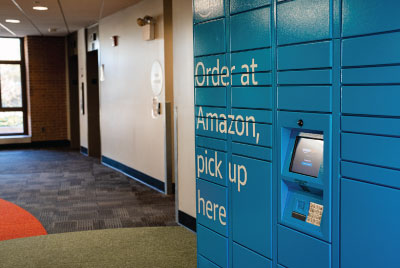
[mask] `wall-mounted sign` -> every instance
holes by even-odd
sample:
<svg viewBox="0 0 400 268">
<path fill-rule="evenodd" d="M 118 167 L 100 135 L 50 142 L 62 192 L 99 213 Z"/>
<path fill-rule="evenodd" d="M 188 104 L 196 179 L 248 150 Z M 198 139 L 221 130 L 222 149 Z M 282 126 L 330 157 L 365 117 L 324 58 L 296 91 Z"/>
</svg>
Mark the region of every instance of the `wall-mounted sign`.
<svg viewBox="0 0 400 268">
<path fill-rule="evenodd" d="M 156 96 L 160 95 L 162 90 L 163 84 L 163 72 L 161 64 L 157 61 L 155 61 L 152 66 L 151 73 L 151 85 L 153 93 Z"/>
</svg>

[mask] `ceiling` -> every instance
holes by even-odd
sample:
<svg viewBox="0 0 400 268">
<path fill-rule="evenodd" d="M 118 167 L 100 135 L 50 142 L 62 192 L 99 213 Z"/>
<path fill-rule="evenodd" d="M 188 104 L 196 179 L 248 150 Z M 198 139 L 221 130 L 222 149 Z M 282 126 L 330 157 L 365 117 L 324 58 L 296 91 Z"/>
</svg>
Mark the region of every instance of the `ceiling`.
<svg viewBox="0 0 400 268">
<path fill-rule="evenodd" d="M 0 0 L 0 36 L 18 36 L 20 37 L 29 35 L 40 36 L 64 36 L 77 30 L 94 24 L 98 22 L 100 18 L 103 18 L 129 6 L 130 6 L 142 0 L 42 0 L 38 1 L 28 0 Z M 36 5 L 45 6 L 49 8 L 47 11 L 35 11 L 32 7 Z M 6 19 L 17 19 L 22 22 L 18 24 L 13 24 L 5 22 Z M 57 30 L 54 32 L 49 32 L 50 27 Z"/>
</svg>

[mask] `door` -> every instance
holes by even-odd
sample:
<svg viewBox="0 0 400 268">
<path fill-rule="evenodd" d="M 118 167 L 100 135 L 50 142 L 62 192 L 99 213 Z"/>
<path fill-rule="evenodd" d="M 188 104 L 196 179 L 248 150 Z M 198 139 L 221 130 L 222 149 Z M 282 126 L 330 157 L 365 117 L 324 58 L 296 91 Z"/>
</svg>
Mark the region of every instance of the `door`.
<svg viewBox="0 0 400 268">
<path fill-rule="evenodd" d="M 101 156 L 101 148 L 100 125 L 100 117 L 99 84 L 98 61 L 98 51 L 96 50 L 87 53 L 87 98 L 88 120 L 88 155 L 93 157 L 100 158 Z"/>
</svg>

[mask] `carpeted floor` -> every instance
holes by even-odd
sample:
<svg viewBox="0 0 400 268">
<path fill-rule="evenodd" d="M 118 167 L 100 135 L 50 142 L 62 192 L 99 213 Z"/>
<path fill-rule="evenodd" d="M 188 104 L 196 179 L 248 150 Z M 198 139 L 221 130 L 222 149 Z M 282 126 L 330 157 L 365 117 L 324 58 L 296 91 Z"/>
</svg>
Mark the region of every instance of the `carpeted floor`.
<svg viewBox="0 0 400 268">
<path fill-rule="evenodd" d="M 58 234 L 5 241 L 0 242 L 0 268 L 38 267 L 42 268 L 53 267 L 77 267 L 110 268 L 114 267 L 153 268 L 189 268 L 196 267 L 196 239 L 195 234 L 181 227 L 152 227 L 148 228 L 131 228 Z"/>
<path fill-rule="evenodd" d="M 130 227 L 171 226 L 176 225 L 175 219 L 174 196 L 166 196 L 111 169 L 100 164 L 99 160 L 83 156 L 78 152 L 59 149 L 34 149 L 30 150 L 0 150 L 0 198 L 11 202 L 25 209 L 38 219 L 49 234 L 79 231 Z"/>
</svg>

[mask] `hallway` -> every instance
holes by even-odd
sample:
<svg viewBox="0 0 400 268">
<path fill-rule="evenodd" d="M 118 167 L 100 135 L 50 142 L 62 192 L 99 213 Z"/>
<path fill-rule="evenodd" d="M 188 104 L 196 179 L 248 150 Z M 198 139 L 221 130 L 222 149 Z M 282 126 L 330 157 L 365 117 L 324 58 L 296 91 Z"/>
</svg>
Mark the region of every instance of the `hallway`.
<svg viewBox="0 0 400 268">
<path fill-rule="evenodd" d="M 0 198 L 7 200 L 25 209 L 37 218 L 42 224 L 49 234 L 91 230 L 134 227 L 175 226 L 175 196 L 166 196 L 111 169 L 100 164 L 99 160 L 84 156 L 75 151 L 60 149 L 31 149 L 29 150 L 0 150 Z"/>
</svg>

